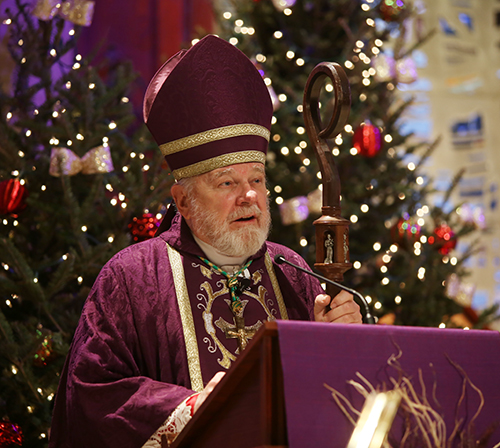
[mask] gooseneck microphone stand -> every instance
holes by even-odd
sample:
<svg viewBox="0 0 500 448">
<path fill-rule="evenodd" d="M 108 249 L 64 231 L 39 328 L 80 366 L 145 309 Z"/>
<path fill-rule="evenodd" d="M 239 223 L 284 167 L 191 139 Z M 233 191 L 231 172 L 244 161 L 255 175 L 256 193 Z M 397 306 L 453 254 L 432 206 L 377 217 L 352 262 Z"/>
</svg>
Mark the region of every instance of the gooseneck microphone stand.
<svg viewBox="0 0 500 448">
<path fill-rule="evenodd" d="M 358 292 L 339 283 L 322 276 L 311 271 L 305 269 L 289 261 L 282 255 L 278 253 L 274 259 L 277 264 L 281 264 L 285 263 L 307 274 L 317 278 L 322 281 L 330 284 L 340 289 L 348 292 L 357 297 L 362 304 L 365 310 L 365 319 L 368 324 L 375 324 L 375 320 L 370 311 L 369 305 L 364 296 Z"/>
</svg>

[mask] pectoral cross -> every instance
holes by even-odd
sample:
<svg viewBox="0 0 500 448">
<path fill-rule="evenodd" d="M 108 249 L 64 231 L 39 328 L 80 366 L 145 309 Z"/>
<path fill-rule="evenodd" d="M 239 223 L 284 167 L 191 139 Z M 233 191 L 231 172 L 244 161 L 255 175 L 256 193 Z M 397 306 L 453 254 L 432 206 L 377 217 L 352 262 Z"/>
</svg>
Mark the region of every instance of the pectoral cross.
<svg viewBox="0 0 500 448">
<path fill-rule="evenodd" d="M 216 326 L 224 332 L 227 339 L 238 339 L 238 348 L 236 353 L 240 354 L 244 350 L 248 344 L 248 341 L 254 336 L 258 329 L 262 326 L 262 322 L 260 320 L 252 326 L 245 326 L 244 317 L 233 316 L 234 325 L 232 325 L 226 321 L 222 318 L 219 318 L 215 323 Z"/>
</svg>

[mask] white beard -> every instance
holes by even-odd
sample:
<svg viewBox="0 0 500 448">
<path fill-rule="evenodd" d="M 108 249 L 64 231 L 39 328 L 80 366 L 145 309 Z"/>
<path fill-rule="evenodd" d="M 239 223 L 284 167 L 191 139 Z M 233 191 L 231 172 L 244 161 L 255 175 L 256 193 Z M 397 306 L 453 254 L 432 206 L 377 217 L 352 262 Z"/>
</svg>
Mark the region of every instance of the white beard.
<svg viewBox="0 0 500 448">
<path fill-rule="evenodd" d="M 193 231 L 199 239 L 202 235 L 202 239 L 213 247 L 220 253 L 227 256 L 236 257 L 249 257 L 256 253 L 262 246 L 266 240 L 268 236 L 270 228 L 270 215 L 268 207 L 263 213 L 255 204 L 251 206 L 242 206 L 225 220 L 221 221 L 218 217 L 216 212 L 209 212 L 201 205 L 197 199 L 192 199 L 193 217 L 190 223 Z M 257 223 L 234 230 L 230 230 L 230 222 L 250 214 L 257 216 Z"/>
</svg>

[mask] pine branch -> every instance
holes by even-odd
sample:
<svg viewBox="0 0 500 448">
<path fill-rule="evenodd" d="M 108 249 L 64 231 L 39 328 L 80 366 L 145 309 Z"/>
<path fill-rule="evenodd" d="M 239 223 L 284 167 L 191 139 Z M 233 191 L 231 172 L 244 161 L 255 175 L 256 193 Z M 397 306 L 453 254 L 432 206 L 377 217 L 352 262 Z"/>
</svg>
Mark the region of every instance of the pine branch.
<svg viewBox="0 0 500 448">
<path fill-rule="evenodd" d="M 14 344 L 14 335 L 11 326 L 9 322 L 2 311 L 0 309 L 0 330 L 5 340 L 12 344 L 13 342 Z"/>
<path fill-rule="evenodd" d="M 70 252 L 67 259 L 60 263 L 59 267 L 53 274 L 49 283 L 46 288 L 46 294 L 48 297 L 52 297 L 60 291 L 67 285 L 68 281 L 74 278 L 74 269 L 75 261 L 76 257 L 74 253 Z"/>
</svg>

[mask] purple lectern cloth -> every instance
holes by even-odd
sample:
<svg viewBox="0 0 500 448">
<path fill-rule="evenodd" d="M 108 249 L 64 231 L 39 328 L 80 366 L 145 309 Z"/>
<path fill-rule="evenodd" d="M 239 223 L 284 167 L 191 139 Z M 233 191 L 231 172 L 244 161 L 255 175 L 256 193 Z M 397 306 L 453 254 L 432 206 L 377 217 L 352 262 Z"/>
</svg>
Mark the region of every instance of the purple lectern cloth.
<svg viewBox="0 0 500 448">
<path fill-rule="evenodd" d="M 405 372 L 412 377 L 412 384 L 420 395 L 421 389 L 418 378 L 418 369 L 422 370 L 428 398 L 434 409 L 444 414 L 448 438 L 454 428 L 455 410 L 462 389 L 462 377 L 448 361 L 446 355 L 455 363 L 462 367 L 471 380 L 484 394 L 485 404 L 476 422 L 476 436 L 482 435 L 488 426 L 500 420 L 500 334 L 492 331 L 482 331 L 386 326 L 352 325 L 334 325 L 314 323 L 279 321 L 278 325 L 281 357 L 284 377 L 289 448 L 318 447 L 345 448 L 354 429 L 344 416 L 334 401 L 329 390 L 324 387 L 325 383 L 349 398 L 356 409 L 361 410 L 364 400 L 347 381 L 352 380 L 362 382 L 355 374 L 360 373 L 375 387 L 384 383 L 389 385 L 388 376 L 398 379 L 398 373 L 387 365 L 388 357 L 399 352 L 397 346 L 403 351 L 399 361 Z M 468 386 L 466 399 L 462 406 L 460 415 L 470 420 L 478 408 L 479 402 L 478 394 Z M 437 384 L 436 393 L 441 409 L 434 405 L 431 392 L 435 377 Z M 488 447 L 500 442 L 500 427 L 489 440 Z M 468 408 L 468 413 L 464 414 L 463 408 Z M 393 427 L 398 425 L 397 419 Z"/>
<path fill-rule="evenodd" d="M 198 255 L 204 255 L 194 240 L 188 228 L 178 215 L 174 220 L 171 228 L 156 238 L 130 246 L 119 253 L 103 268 L 87 300 L 67 358 L 56 397 L 51 430 L 50 447 L 65 448 L 136 448 L 142 446 L 166 419 L 179 403 L 192 394 L 183 330 L 167 252 L 167 242 L 181 253 L 184 260 L 186 282 L 191 286 L 194 276 L 189 273 L 189 266 Z M 290 319 L 310 319 L 315 295 L 322 291 L 320 283 L 288 266 L 274 266 L 276 275 Z M 301 266 L 307 266 L 302 258 L 288 248 L 268 242 L 253 258 L 255 266 L 259 263 L 267 250 L 272 258 L 279 253 Z M 190 297 L 192 311 L 201 313 L 197 297 Z M 219 356 L 219 352 L 200 351 L 200 356 Z M 203 378 L 211 378 L 216 371 L 202 371 Z M 203 328 L 196 328 L 197 337 L 203 339 Z M 275 298 L 271 290 L 265 300 Z M 208 364 L 202 361 L 202 368 Z"/>
</svg>

